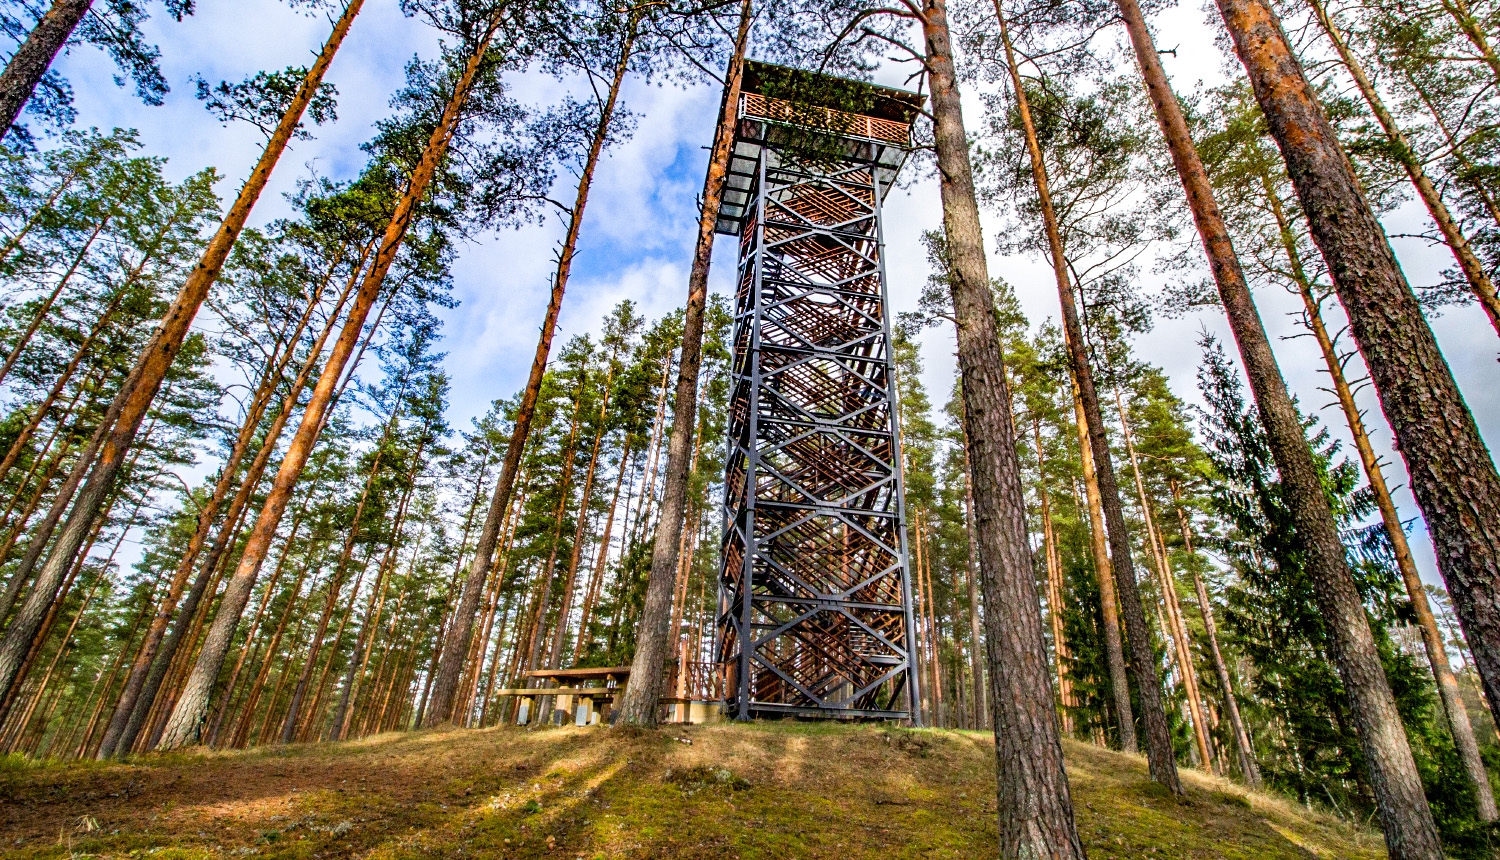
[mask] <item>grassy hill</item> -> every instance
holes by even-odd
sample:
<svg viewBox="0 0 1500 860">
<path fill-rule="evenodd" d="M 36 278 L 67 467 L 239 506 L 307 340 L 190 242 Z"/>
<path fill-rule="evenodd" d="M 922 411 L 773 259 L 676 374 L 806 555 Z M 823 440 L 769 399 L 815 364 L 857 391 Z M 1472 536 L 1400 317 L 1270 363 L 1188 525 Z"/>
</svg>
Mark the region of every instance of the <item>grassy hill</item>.
<svg viewBox="0 0 1500 860">
<path fill-rule="evenodd" d="M 993 745 L 986 733 L 907 731 L 814 722 L 667 728 L 655 733 L 591 729 L 444 731 L 386 735 L 344 744 L 152 757 L 130 764 L 34 764 L 8 758 L 0 768 L 0 855 L 7 858 L 152 857 L 162 860 L 251 857 L 466 858 L 820 858 L 981 858 L 995 854 Z M 1189 770 L 1186 799 L 1174 799 L 1147 781 L 1144 760 L 1070 742 L 1067 755 L 1080 828 L 1091 858 L 1384 858 L 1380 835 Z"/>
</svg>

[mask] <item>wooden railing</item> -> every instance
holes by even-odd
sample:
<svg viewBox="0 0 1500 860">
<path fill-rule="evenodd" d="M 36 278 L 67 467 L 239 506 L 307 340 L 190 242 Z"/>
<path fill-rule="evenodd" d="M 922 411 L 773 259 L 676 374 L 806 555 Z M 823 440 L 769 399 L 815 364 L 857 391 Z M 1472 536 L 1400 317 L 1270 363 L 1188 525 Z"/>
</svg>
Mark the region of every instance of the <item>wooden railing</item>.
<svg viewBox="0 0 1500 860">
<path fill-rule="evenodd" d="M 909 144 L 910 132 L 909 124 L 869 116 L 802 104 L 752 93 L 742 93 L 739 115 L 755 117 L 807 127 L 853 137 L 861 137 L 904 145 Z"/>
</svg>

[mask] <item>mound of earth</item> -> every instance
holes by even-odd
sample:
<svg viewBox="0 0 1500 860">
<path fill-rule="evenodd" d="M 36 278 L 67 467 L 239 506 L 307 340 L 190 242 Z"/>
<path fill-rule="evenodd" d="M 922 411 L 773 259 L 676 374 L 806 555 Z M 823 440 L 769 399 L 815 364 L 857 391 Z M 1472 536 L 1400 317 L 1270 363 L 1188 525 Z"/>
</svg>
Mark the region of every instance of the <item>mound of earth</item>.
<svg viewBox="0 0 1500 860">
<path fill-rule="evenodd" d="M 446 730 L 384 735 L 349 743 L 266 748 L 244 752 L 148 756 L 125 764 L 0 762 L 0 855 L 9 858 L 365 858 L 387 860 L 426 858 L 660 858 L 886 860 L 893 858 L 984 858 L 996 852 L 993 744 L 985 733 L 788 722 L 665 728 L 649 732 L 597 728 Z M 1066 751 L 1081 835 L 1091 858 L 1223 858 L 1227 860 L 1385 857 L 1379 834 L 1191 770 L 1184 773 L 1187 797 L 1175 799 L 1149 782 L 1143 759 L 1069 742 Z"/>
</svg>

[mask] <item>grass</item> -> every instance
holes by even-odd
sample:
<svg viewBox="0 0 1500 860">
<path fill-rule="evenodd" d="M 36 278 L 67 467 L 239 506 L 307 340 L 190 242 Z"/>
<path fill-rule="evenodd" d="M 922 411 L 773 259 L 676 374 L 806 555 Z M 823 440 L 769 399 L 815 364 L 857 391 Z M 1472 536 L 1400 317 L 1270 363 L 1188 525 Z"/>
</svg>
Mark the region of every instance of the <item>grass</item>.
<svg viewBox="0 0 1500 860">
<path fill-rule="evenodd" d="M 655 732 L 600 729 L 441 731 L 385 735 L 350 743 L 142 758 L 129 764 L 0 762 L 0 856 L 22 860 L 49 858 L 367 858 L 371 860 L 434 858 L 716 858 L 749 860 L 903 858 L 979 858 L 995 855 L 994 747 L 986 734 L 811 723 L 667 727 Z M 1143 759 L 1069 742 L 1066 751 L 1080 831 L 1090 858 L 1221 858 L 1225 860 L 1385 857 L 1379 835 L 1197 772 L 1184 772 L 1187 797 L 1175 799 L 1148 781 Z"/>
</svg>

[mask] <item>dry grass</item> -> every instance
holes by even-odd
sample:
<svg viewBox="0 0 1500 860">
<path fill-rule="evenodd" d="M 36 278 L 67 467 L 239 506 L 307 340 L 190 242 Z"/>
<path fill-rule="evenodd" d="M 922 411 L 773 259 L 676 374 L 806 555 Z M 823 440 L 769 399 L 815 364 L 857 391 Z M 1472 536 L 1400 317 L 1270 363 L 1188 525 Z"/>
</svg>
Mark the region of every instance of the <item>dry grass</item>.
<svg viewBox="0 0 1500 860">
<path fill-rule="evenodd" d="M 246 857 L 411 859 L 420 858 L 839 858 L 981 858 L 995 854 L 993 747 L 986 735 L 951 731 L 893 731 L 871 726 L 780 723 L 662 729 L 656 732 L 591 729 L 443 731 L 388 735 L 345 744 L 152 757 L 129 764 L 36 765 L 10 760 L 0 770 L 0 854 L 7 858 L 151 857 L 169 860 Z M 1172 799 L 1147 780 L 1143 760 L 1072 743 L 1066 748 L 1079 823 L 1090 858 L 1222 858 L 1226 860 L 1384 857 L 1378 835 L 1190 771 L 1186 799 Z"/>
</svg>

